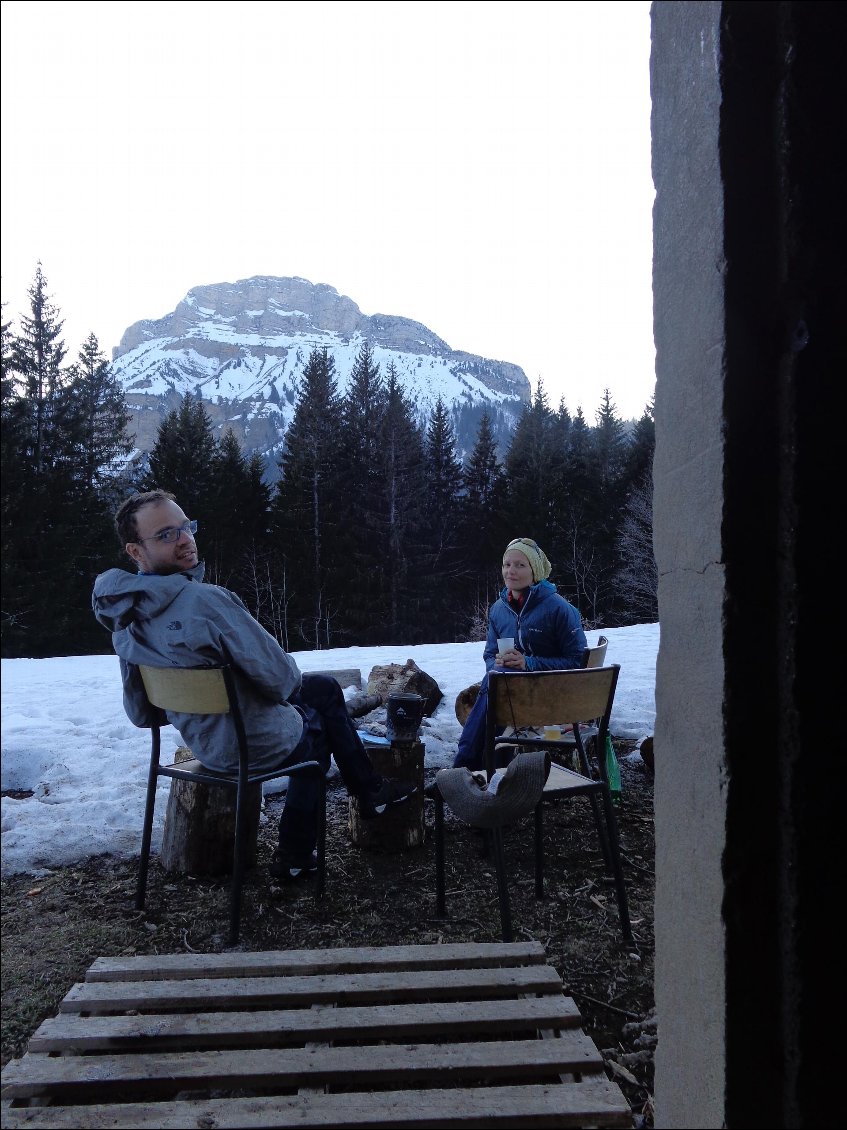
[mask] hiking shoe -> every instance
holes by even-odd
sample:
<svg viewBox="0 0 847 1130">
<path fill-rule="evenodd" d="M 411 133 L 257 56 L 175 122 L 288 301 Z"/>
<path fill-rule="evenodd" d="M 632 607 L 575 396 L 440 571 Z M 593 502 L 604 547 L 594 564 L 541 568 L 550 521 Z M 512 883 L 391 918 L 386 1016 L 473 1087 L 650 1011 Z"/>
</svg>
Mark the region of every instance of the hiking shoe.
<svg viewBox="0 0 847 1130">
<path fill-rule="evenodd" d="M 292 883 L 314 876 L 318 869 L 317 853 L 313 852 L 307 857 L 297 857 L 279 847 L 273 852 L 268 868 L 269 873 L 273 878 L 285 883 Z"/>
<path fill-rule="evenodd" d="M 418 791 L 417 786 L 410 782 L 387 778 L 382 778 L 380 785 L 375 789 L 369 790 L 359 795 L 358 799 L 360 816 L 364 819 L 372 819 L 382 815 L 390 808 L 408 801 Z"/>
</svg>

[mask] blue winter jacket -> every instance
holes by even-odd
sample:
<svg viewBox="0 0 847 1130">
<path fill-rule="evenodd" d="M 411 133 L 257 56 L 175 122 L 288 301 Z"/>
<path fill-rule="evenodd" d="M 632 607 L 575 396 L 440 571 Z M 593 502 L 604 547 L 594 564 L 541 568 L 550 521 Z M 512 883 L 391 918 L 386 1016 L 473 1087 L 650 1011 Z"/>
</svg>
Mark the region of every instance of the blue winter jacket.
<svg viewBox="0 0 847 1130">
<path fill-rule="evenodd" d="M 488 672 L 492 669 L 498 651 L 497 640 L 503 637 L 513 637 L 517 648 L 526 655 L 526 669 L 530 671 L 580 668 L 583 660 L 583 652 L 587 645 L 580 611 L 559 595 L 551 582 L 543 580 L 530 587 L 525 601 L 519 613 L 507 602 L 508 590 L 504 588 L 499 597 L 489 610 L 487 638 L 483 657 Z"/>
</svg>

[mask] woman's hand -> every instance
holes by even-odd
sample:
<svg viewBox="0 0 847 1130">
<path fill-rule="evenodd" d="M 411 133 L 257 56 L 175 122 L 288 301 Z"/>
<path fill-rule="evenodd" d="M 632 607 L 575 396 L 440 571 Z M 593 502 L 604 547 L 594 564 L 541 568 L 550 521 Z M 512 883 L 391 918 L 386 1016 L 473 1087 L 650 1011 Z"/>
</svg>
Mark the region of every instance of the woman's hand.
<svg viewBox="0 0 847 1130">
<path fill-rule="evenodd" d="M 498 654 L 495 658 L 495 666 L 507 670 L 526 670 L 525 655 L 516 648 L 512 648 Z"/>
</svg>

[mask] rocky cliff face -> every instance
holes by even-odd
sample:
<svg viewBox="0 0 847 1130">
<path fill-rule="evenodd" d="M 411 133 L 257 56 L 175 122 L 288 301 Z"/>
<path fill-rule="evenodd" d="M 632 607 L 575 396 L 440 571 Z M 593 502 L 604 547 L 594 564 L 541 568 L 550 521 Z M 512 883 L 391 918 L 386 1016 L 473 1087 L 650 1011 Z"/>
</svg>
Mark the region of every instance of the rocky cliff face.
<svg viewBox="0 0 847 1130">
<path fill-rule="evenodd" d="M 189 393 L 200 397 L 214 425 L 221 431 L 230 426 L 247 452 L 258 450 L 273 464 L 281 448 L 282 436 L 292 416 L 303 369 L 313 348 L 326 348 L 334 358 L 340 393 L 344 393 L 361 344 L 368 342 L 383 375 L 391 362 L 423 421 L 439 396 L 453 411 L 460 451 L 472 447 L 479 413 L 486 405 L 507 429 L 530 396 L 530 385 L 521 367 L 455 351 L 422 324 L 395 315 L 363 315 L 356 304 L 330 286 L 300 279 L 259 276 L 248 279 L 193 288 L 169 316 L 138 322 L 128 328 L 113 355 L 113 370 L 124 387 L 139 451 L 146 452 L 154 445 L 160 421 Z"/>
</svg>

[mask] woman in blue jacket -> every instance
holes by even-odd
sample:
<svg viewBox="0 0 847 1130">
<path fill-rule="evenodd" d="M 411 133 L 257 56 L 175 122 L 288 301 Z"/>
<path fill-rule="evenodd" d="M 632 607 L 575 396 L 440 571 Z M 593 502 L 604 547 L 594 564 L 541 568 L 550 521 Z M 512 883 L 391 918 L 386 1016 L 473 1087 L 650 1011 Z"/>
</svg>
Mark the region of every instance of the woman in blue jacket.
<svg viewBox="0 0 847 1130">
<path fill-rule="evenodd" d="M 502 573 L 505 587 L 489 610 L 487 638 L 483 655 L 486 671 L 478 696 L 463 728 L 453 766 L 476 770 L 484 768 L 484 741 L 487 704 L 487 675 L 489 671 L 531 671 L 578 668 L 582 666 L 584 649 L 588 646 L 579 611 L 556 592 L 555 586 L 548 580 L 552 565 L 536 542 L 522 536 L 510 542 L 503 556 Z M 498 639 L 512 638 L 515 646 L 502 652 L 498 651 Z"/>
</svg>

